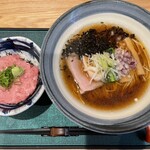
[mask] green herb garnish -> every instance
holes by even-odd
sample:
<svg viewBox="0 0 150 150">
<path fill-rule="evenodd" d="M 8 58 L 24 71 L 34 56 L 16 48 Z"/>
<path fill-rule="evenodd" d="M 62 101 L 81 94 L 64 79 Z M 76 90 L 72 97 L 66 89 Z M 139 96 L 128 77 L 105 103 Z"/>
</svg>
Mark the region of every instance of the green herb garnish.
<svg viewBox="0 0 150 150">
<path fill-rule="evenodd" d="M 106 77 L 106 81 L 109 82 L 114 82 L 118 80 L 117 75 L 113 70 L 111 70 L 107 73 Z"/>
<path fill-rule="evenodd" d="M 13 66 L 8 67 L 4 70 L 0 72 L 0 86 L 4 87 L 5 88 L 9 88 L 15 80 L 17 78 L 21 76 L 24 72 L 23 68 L 13 65 Z"/>
<path fill-rule="evenodd" d="M 110 48 L 105 51 L 111 54 L 114 53 L 115 53 L 115 49 L 114 48 Z"/>
<path fill-rule="evenodd" d="M 13 70 L 11 70 L 14 77 L 15 78 L 20 77 L 24 72 L 23 68 L 16 66 L 11 69 Z"/>
</svg>

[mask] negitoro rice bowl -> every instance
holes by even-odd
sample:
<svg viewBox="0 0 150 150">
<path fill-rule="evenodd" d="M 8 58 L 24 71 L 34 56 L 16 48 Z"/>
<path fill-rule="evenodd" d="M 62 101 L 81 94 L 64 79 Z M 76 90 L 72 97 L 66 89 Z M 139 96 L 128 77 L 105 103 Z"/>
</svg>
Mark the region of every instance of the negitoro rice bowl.
<svg viewBox="0 0 150 150">
<path fill-rule="evenodd" d="M 42 84 L 40 74 L 39 63 L 39 59 L 41 50 L 38 45 L 31 40 L 25 37 L 17 36 L 13 36 L 15 37 L 8 37 L 0 39 L 0 115 L 3 116 L 11 116 L 16 115 L 28 109 L 39 100 L 44 91 L 44 87 Z"/>
</svg>

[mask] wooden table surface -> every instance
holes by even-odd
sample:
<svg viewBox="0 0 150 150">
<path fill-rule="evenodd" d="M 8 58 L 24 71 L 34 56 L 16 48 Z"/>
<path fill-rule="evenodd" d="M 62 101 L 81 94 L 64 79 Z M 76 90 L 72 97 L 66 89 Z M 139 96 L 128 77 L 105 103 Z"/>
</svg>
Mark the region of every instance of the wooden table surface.
<svg viewBox="0 0 150 150">
<path fill-rule="evenodd" d="M 0 0 L 0 28 L 48 28 L 53 24 L 56 19 L 66 11 L 72 7 L 84 2 L 89 1 L 87 0 Z M 133 3 L 150 11 L 150 0 L 126 0 L 126 1 Z"/>
</svg>

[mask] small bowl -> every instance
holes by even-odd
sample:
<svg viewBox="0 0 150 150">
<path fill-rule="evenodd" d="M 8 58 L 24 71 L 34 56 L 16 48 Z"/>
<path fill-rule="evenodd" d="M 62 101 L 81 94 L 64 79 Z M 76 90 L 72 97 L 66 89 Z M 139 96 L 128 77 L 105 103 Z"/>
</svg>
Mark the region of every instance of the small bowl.
<svg viewBox="0 0 150 150">
<path fill-rule="evenodd" d="M 41 50 L 38 45 L 34 43 L 34 42 L 27 38 L 19 36 L 15 36 L 13 37 L 8 37 L 0 39 L 0 57 L 7 56 L 5 55 L 18 54 L 22 58 L 28 62 L 32 63 L 34 65 L 39 67 L 39 59 Z M 38 77 L 38 82 L 36 88 L 32 94 L 25 100 L 19 103 L 15 104 L 0 104 L 0 115 L 3 116 L 11 116 L 16 115 L 28 109 L 34 104 L 36 103 L 43 93 L 44 91 L 44 87 L 41 82 L 40 73 Z"/>
<path fill-rule="evenodd" d="M 142 41 L 150 55 L 150 44 L 148 40 L 150 37 L 150 13 L 147 11 L 135 5 L 125 2 L 118 0 L 114 0 L 110 1 L 106 0 L 99 1 L 93 1 L 82 4 L 73 8 L 61 16 L 53 25 L 49 30 L 42 45 L 41 62 L 40 66 L 41 70 L 43 83 L 48 94 L 50 98 L 58 107 L 61 111 L 73 121 L 91 130 L 98 132 L 111 134 L 132 132 L 144 127 L 150 122 L 150 118 L 144 119 L 150 112 L 150 104 L 149 100 L 150 94 L 150 86 L 149 86 L 142 99 L 144 101 L 126 110 L 120 111 L 114 113 L 110 112 L 104 114 L 102 111 L 96 111 L 83 105 L 75 98 L 68 91 L 63 81 L 59 70 L 59 66 L 60 56 L 63 48 L 68 39 L 77 33 L 85 27 L 90 25 L 97 24 L 103 22 L 114 25 L 119 26 L 126 29 L 132 33 L 135 33 L 139 40 Z"/>
</svg>

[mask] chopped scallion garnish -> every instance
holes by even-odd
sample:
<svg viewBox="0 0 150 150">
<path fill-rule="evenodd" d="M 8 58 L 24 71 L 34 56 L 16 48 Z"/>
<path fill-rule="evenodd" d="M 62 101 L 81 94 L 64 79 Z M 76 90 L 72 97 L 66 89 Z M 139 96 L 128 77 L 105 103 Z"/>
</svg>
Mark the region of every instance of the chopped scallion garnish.
<svg viewBox="0 0 150 150">
<path fill-rule="evenodd" d="M 0 72 L 0 86 L 4 87 L 5 88 L 9 88 L 12 84 L 16 78 L 20 77 L 24 72 L 23 68 L 13 65 L 14 66 L 10 66 L 5 69 L 4 70 Z"/>
</svg>

